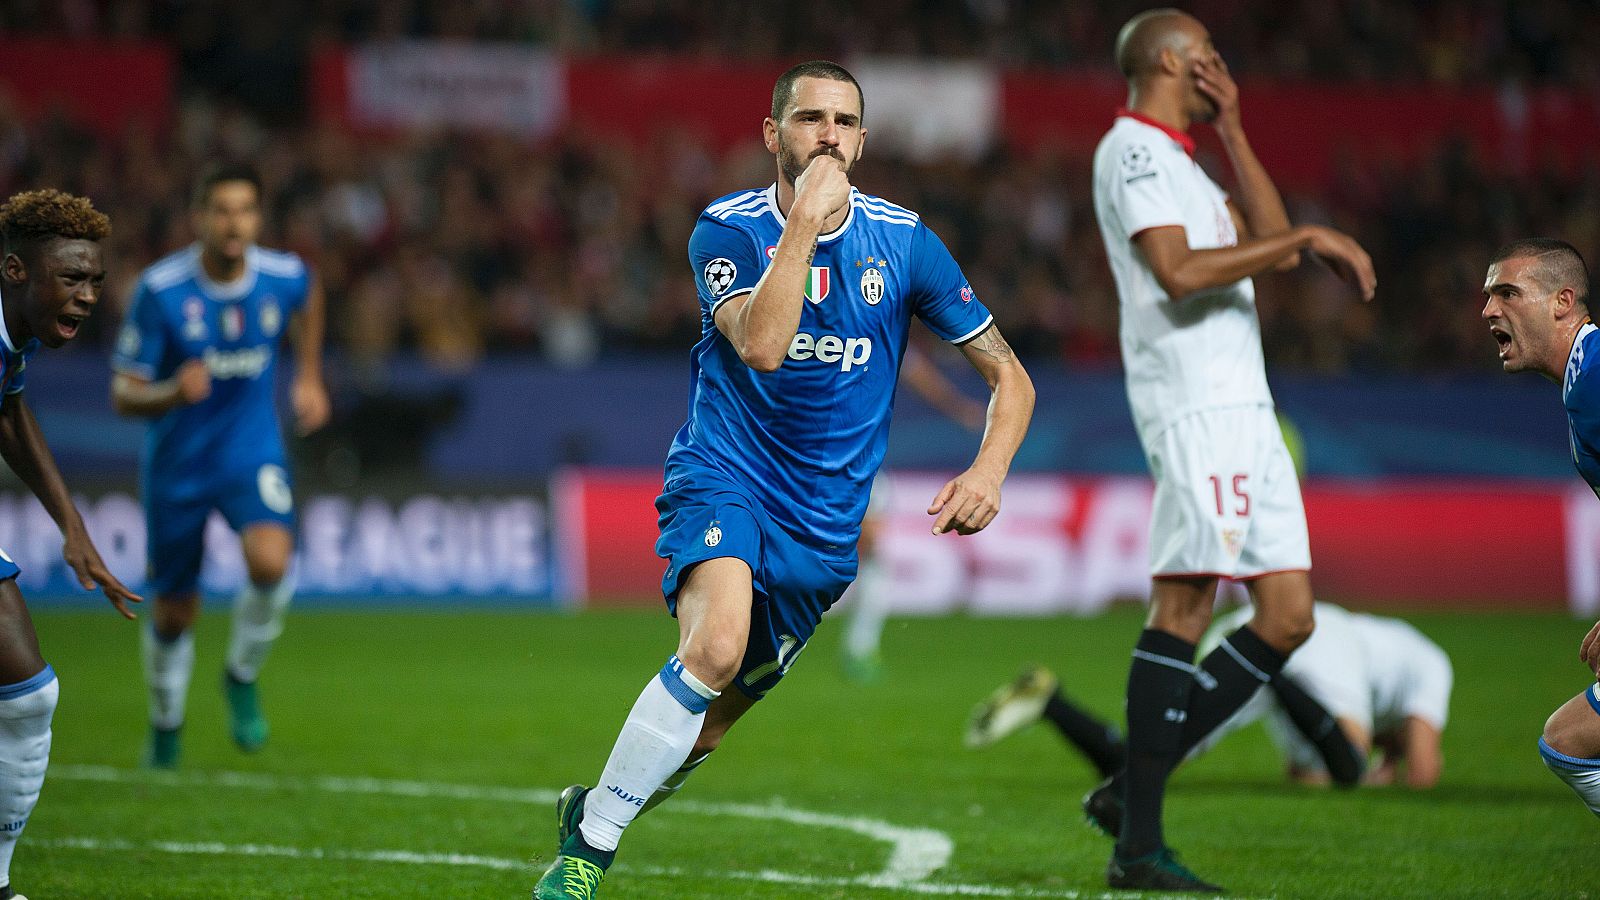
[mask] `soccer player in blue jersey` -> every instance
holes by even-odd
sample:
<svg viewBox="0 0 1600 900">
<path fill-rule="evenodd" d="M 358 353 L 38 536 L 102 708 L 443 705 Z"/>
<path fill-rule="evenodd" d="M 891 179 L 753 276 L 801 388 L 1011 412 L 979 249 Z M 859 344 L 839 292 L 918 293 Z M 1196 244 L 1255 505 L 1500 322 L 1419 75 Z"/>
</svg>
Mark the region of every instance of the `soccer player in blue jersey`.
<svg viewBox="0 0 1600 900">
<path fill-rule="evenodd" d="M 1585 263 L 1576 249 L 1560 240 L 1536 238 L 1516 241 L 1497 251 L 1489 267 L 1483 290 L 1486 301 L 1481 313 L 1499 346 L 1499 355 L 1505 372 L 1534 371 L 1561 385 L 1569 423 L 1569 443 L 1578 474 L 1600 495 L 1600 331 L 1592 321 L 1588 305 L 1589 279 Z M 1575 790 L 1591 811 L 1600 817 L 1600 684 L 1599 680 L 1558 708 L 1548 719 L 1537 747 L 1547 767 Z M 1597 623 L 1580 644 L 1580 658 L 1600 680 L 1600 627 Z"/>
<path fill-rule="evenodd" d="M 74 337 L 99 301 L 105 274 L 99 242 L 109 235 L 111 222 L 86 199 L 51 189 L 13 195 L 0 209 L 0 397 L 0 456 L 30 489 L 63 532 L 63 556 L 85 589 L 101 586 L 112 605 L 126 618 L 135 618 L 126 603 L 141 601 L 110 573 L 95 548 L 23 394 L 27 362 L 40 346 L 58 348 Z M 0 550 L 0 900 L 17 897 L 10 885 L 10 864 L 17 841 L 39 797 L 48 762 L 52 721 L 59 690 L 55 672 L 43 659 L 31 619 L 16 580 L 21 570 Z"/>
<path fill-rule="evenodd" d="M 688 251 L 702 306 L 703 338 L 694 346 L 690 414 L 668 453 L 656 551 L 668 561 L 661 590 L 680 630 L 677 651 L 649 681 L 629 714 L 595 789 L 569 787 L 558 804 L 560 853 L 535 888 L 536 898 L 592 898 L 625 828 L 642 810 L 667 796 L 717 747 L 730 727 L 781 680 L 804 648 L 823 612 L 837 600 L 856 573 L 857 532 L 885 446 L 893 393 L 912 315 L 959 348 L 992 388 L 988 423 L 974 464 L 943 487 L 928 506 L 933 532 L 970 534 L 985 528 L 1000 510 L 1000 488 L 1032 413 L 1033 386 L 945 247 L 914 212 L 853 190 L 848 177 L 864 146 L 863 96 L 852 75 L 834 63 L 818 61 L 796 65 L 777 80 L 763 136 L 779 170 L 773 186 L 724 196 L 701 213 Z"/>
<path fill-rule="evenodd" d="M 149 590 L 155 593 L 154 613 L 142 641 L 152 726 L 147 760 L 155 767 L 176 767 L 194 651 L 191 628 L 199 612 L 198 588 L 207 519 L 214 508 L 240 536 L 248 579 L 235 598 L 231 637 L 223 679 L 233 739 L 244 751 L 258 750 L 268 737 L 255 686 L 266 654 L 280 633 L 293 590 L 288 573 L 294 545 L 292 495 L 274 393 L 278 346 L 285 330 L 294 332 L 297 354 L 291 395 L 299 433 L 306 434 L 325 423 L 330 406 L 322 378 L 323 296 L 316 280 L 299 256 L 256 246 L 262 218 L 260 178 L 249 166 L 225 165 L 211 170 L 196 186 L 192 216 L 198 242 L 153 264 L 142 275 L 114 355 L 113 403 L 120 414 L 152 418 L 142 462 L 141 481 L 148 533 Z"/>
</svg>

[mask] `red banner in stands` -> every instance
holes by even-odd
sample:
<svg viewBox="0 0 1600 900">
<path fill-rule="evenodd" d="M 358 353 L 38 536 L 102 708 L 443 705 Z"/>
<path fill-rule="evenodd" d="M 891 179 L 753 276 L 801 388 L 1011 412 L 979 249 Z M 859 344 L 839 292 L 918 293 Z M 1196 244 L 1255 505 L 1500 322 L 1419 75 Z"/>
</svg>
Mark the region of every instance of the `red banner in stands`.
<svg viewBox="0 0 1600 900">
<path fill-rule="evenodd" d="M 1600 504 L 1587 488 L 1560 483 L 1480 483 L 1444 486 L 1389 481 L 1381 483 L 1311 483 L 1305 491 L 1314 563 L 1313 581 L 1320 597 L 1358 607 L 1535 608 L 1591 613 L 1600 608 Z M 1043 614 L 1096 611 L 1117 600 L 1143 600 L 1148 592 L 1149 480 L 1141 478 L 1017 475 L 1007 482 L 1004 511 L 991 528 L 973 537 L 931 536 L 925 506 L 944 478 L 896 474 L 890 476 L 885 500 L 883 549 L 893 606 L 900 613 Z M 656 531 L 653 501 L 662 483 L 657 472 L 571 471 L 559 478 L 553 497 L 558 549 L 570 600 L 591 605 L 656 605 L 663 564 L 653 553 Z"/>
<path fill-rule="evenodd" d="M 71 120 L 106 136 L 116 136 L 134 122 L 154 128 L 169 125 L 174 113 L 174 63 L 172 51 L 160 44 L 90 40 L 27 39 L 8 36 L 0 56 L 0 86 L 15 100 L 19 113 L 32 120 L 58 111 Z"/>
<path fill-rule="evenodd" d="M 1409 167 L 1436 154 L 1444 142 L 1459 139 L 1466 150 L 1513 174 L 1552 164 L 1569 168 L 1585 163 L 1600 140 L 1600 97 L 1567 88 L 1459 88 L 1431 85 L 1337 85 L 1248 79 L 1241 85 L 1246 123 L 1256 153 L 1282 185 L 1360 190 L 1364 180 L 1393 167 Z M 674 56 L 610 57 L 574 57 L 563 62 L 565 98 L 543 104 L 565 112 L 564 124 L 589 135 L 667 150 L 674 139 L 724 149 L 741 146 L 759 150 L 761 122 L 769 107 L 771 86 L 786 62 L 726 62 Z M 890 137 L 897 127 L 896 109 L 915 102 L 919 85 L 928 104 L 997 105 L 1000 114 L 975 117 L 996 139 L 1029 151 L 1050 146 L 1068 154 L 1089 155 L 1126 98 L 1125 84 L 1108 67 L 1072 71 L 1011 71 L 968 65 L 939 80 L 925 75 L 915 62 L 878 57 L 850 61 L 884 88 L 877 120 Z M 322 50 L 313 61 L 314 104 L 321 114 L 360 124 L 356 90 L 364 48 Z M 1198 128 L 1201 144 L 1220 154 L 1207 128 Z M 430 58 L 425 44 L 410 45 L 412 56 Z M 981 136 L 965 135 L 964 145 L 983 147 Z M 869 94 L 867 125 L 873 127 L 875 109 Z M 546 79 L 553 90 L 563 79 L 554 75 Z M 911 86 L 911 93 L 897 92 L 895 85 Z"/>
</svg>

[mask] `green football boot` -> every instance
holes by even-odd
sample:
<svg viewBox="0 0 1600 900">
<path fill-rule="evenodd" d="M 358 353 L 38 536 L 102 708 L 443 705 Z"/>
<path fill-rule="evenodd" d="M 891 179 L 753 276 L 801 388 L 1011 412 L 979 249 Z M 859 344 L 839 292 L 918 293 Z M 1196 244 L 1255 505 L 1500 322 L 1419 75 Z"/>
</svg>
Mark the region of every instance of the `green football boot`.
<svg viewBox="0 0 1600 900">
<path fill-rule="evenodd" d="M 606 871 L 603 867 L 583 858 L 564 855 L 558 856 L 545 871 L 533 890 L 533 900 L 592 900 Z"/>
<path fill-rule="evenodd" d="M 557 800 L 556 809 L 558 820 L 558 851 L 577 830 L 582 818 L 584 802 L 590 789 L 580 784 L 574 784 L 563 790 Z"/>
<path fill-rule="evenodd" d="M 267 722 L 261 713 L 256 683 L 239 681 L 225 668 L 223 680 L 223 691 L 227 706 L 231 736 L 238 747 L 244 752 L 251 753 L 258 751 L 266 744 L 269 730 Z"/>
<path fill-rule="evenodd" d="M 1201 879 L 1179 861 L 1176 853 L 1169 848 L 1164 847 L 1157 851 L 1131 860 L 1121 860 L 1114 852 L 1107 866 L 1107 881 L 1112 888 L 1139 890 L 1153 890 L 1204 893 L 1222 893 L 1224 888 Z"/>
<path fill-rule="evenodd" d="M 163 729 L 152 726 L 149 741 L 143 763 L 146 768 L 166 770 L 173 770 L 177 768 L 180 754 L 180 744 L 181 728 Z"/>
</svg>

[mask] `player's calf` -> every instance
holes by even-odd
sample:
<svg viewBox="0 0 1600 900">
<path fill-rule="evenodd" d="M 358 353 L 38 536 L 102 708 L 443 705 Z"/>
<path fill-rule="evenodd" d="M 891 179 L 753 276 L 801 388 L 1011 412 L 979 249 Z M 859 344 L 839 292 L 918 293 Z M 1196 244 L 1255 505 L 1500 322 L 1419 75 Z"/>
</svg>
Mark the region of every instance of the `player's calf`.
<svg viewBox="0 0 1600 900">
<path fill-rule="evenodd" d="M 9 867 L 16 844 L 39 797 L 46 773 L 51 743 L 51 724 L 59 693 L 59 686 L 53 669 L 47 666 L 41 672 L 22 682 L 0 686 L 0 884 L 9 889 Z"/>
</svg>

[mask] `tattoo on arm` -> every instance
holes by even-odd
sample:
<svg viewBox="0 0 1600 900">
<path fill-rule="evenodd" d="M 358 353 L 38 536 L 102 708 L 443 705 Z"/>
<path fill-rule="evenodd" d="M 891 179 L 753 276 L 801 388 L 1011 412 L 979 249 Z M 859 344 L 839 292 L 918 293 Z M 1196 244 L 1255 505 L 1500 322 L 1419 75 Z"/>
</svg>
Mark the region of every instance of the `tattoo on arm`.
<svg viewBox="0 0 1600 900">
<path fill-rule="evenodd" d="M 999 363 L 1009 363 L 1013 358 L 1013 351 L 1000 334 L 996 327 L 992 326 L 972 342 L 971 346 L 975 349 Z"/>
<path fill-rule="evenodd" d="M 809 266 L 814 259 L 814 257 L 819 245 L 819 241 L 814 241 L 807 255 L 807 265 Z"/>
</svg>

